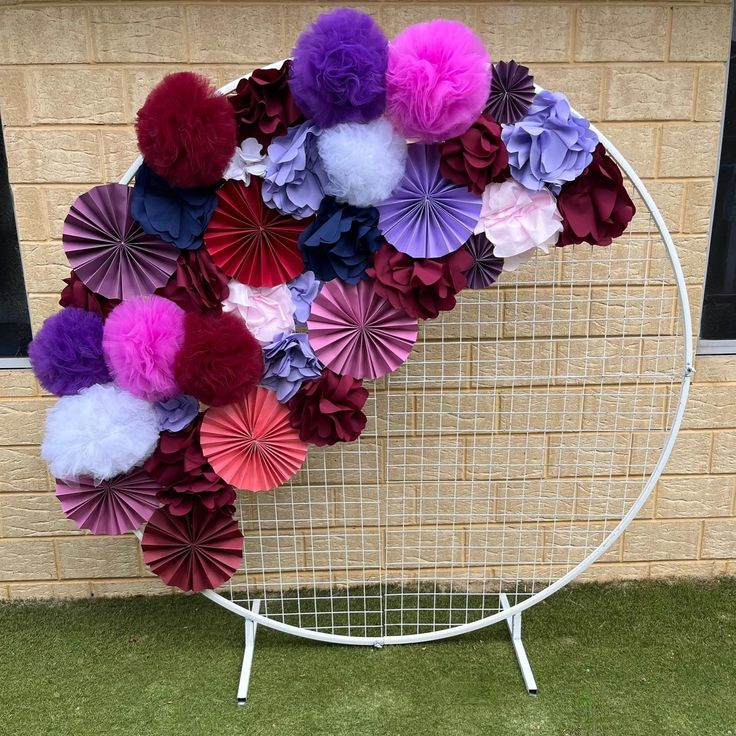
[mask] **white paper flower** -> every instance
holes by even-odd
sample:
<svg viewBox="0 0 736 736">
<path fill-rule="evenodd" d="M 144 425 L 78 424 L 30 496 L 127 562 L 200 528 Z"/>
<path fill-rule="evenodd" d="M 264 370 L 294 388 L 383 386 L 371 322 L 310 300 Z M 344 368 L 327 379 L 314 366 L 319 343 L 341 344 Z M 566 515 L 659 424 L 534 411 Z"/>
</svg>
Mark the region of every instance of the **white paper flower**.
<svg viewBox="0 0 736 736">
<path fill-rule="evenodd" d="M 272 287 L 254 287 L 245 285 L 232 279 L 229 284 L 230 293 L 227 299 L 222 302 L 224 312 L 234 312 L 241 317 L 250 331 L 263 346 L 269 344 L 278 333 L 294 333 L 294 306 L 289 288 L 285 283 Z"/>
<path fill-rule="evenodd" d="M 249 186 L 251 176 L 264 177 L 268 163 L 267 156 L 263 153 L 261 144 L 254 138 L 247 138 L 236 149 L 223 176 L 227 180 L 231 179 L 240 180 Z"/>
</svg>

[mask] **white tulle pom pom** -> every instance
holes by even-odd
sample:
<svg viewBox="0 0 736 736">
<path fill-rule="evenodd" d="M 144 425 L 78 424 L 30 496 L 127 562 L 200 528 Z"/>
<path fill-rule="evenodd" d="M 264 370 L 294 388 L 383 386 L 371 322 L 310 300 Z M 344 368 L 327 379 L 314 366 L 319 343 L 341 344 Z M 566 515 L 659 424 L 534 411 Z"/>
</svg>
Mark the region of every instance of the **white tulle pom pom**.
<svg viewBox="0 0 736 736">
<path fill-rule="evenodd" d="M 83 476 L 90 476 L 98 482 L 128 471 L 145 461 L 155 449 L 159 435 L 157 418 L 153 405 L 111 384 L 96 384 L 73 395 L 62 397 L 47 413 L 45 435 L 42 446 L 42 455 L 55 477 L 68 479 Z"/>
<path fill-rule="evenodd" d="M 339 201 L 362 207 L 379 203 L 388 197 L 401 179 L 405 170 L 407 151 L 406 142 L 384 117 L 365 124 L 355 123 L 343 123 L 323 131 L 318 139 L 318 150 L 330 184 L 324 188 Z"/>
</svg>

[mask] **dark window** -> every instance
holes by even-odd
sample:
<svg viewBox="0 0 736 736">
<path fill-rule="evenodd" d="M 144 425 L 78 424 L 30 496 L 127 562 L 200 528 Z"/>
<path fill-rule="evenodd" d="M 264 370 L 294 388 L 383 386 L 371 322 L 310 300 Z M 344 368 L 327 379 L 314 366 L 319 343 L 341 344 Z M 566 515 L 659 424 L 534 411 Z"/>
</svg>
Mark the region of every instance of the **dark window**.
<svg viewBox="0 0 736 736">
<path fill-rule="evenodd" d="M 8 176 L 8 168 L 1 119 L 0 122 L 0 358 L 21 358 L 27 356 L 27 348 L 31 338 L 30 322 L 12 196 Z"/>
</svg>

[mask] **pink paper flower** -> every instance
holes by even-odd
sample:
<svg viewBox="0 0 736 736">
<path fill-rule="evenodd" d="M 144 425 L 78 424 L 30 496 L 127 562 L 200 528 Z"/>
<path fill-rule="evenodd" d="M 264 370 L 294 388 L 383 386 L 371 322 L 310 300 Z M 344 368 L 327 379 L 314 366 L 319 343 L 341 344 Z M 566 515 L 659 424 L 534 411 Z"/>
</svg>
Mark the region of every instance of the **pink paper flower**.
<svg viewBox="0 0 736 736">
<path fill-rule="evenodd" d="M 294 307 L 291 297 L 291 292 L 286 284 L 270 287 L 257 288 L 242 284 L 233 279 L 229 285 L 229 297 L 223 301 L 223 311 L 228 312 L 235 312 L 243 319 L 250 331 L 263 346 L 269 344 L 278 333 L 294 333 Z"/>
</svg>

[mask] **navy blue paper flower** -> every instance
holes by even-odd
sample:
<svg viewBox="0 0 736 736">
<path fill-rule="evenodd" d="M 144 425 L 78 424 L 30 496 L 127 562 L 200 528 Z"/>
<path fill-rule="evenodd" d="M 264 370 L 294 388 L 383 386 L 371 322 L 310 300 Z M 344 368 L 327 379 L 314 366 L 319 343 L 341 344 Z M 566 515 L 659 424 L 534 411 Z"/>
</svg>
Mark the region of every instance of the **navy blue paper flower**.
<svg viewBox="0 0 736 736">
<path fill-rule="evenodd" d="M 131 200 L 131 213 L 145 232 L 159 237 L 183 250 L 196 250 L 202 246 L 202 235 L 217 205 L 217 197 L 213 190 L 205 188 L 187 189 L 174 187 L 143 163 L 136 173 L 135 184 Z"/>
<path fill-rule="evenodd" d="M 313 271 L 317 279 L 325 282 L 338 278 L 349 284 L 355 284 L 365 277 L 365 269 L 371 265 L 373 255 L 381 245 L 381 235 L 378 227 L 379 213 L 375 207 L 358 207 L 337 203 L 334 197 L 326 197 L 322 202 L 314 220 L 302 233 L 299 238 L 299 243 L 307 270 Z"/>
</svg>

